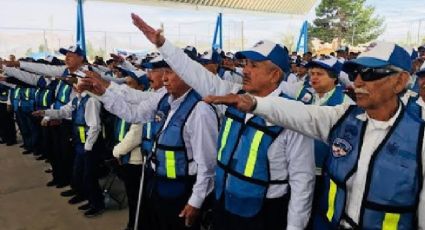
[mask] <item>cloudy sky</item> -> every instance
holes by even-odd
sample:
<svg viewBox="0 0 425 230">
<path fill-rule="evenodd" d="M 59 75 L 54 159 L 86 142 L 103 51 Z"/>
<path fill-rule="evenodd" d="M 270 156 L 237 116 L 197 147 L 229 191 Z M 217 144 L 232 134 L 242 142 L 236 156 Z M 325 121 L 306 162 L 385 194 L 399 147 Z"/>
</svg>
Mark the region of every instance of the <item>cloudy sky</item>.
<svg viewBox="0 0 425 230">
<path fill-rule="evenodd" d="M 137 13 L 157 28 L 162 22 L 165 26 L 167 37 L 175 41 L 182 41 L 194 45 L 211 40 L 217 11 L 211 10 L 196 10 L 190 9 L 157 7 L 116 3 L 109 3 L 93 1 L 87 1 L 85 5 L 85 22 L 87 31 L 96 31 L 87 36 L 92 36 L 94 41 L 101 41 L 101 38 L 95 40 L 96 34 L 100 36 L 106 32 L 109 40 L 104 42 L 107 48 L 120 40 L 126 40 L 126 48 L 138 49 L 147 45 L 145 40 L 138 33 L 132 24 L 129 16 L 131 12 Z M 0 34 L 11 34 L 28 32 L 34 29 L 46 28 L 56 30 L 67 30 L 71 34 L 75 27 L 76 0 L 0 0 Z M 243 28 L 245 47 L 260 39 L 268 39 L 281 42 L 283 37 L 297 37 L 303 20 L 310 20 L 314 18 L 314 9 L 309 14 L 299 16 L 287 15 L 246 13 L 225 13 L 224 18 L 224 27 L 225 45 L 232 49 L 240 48 L 230 42 L 234 40 L 240 40 Z M 423 11 L 424 0 L 367 0 L 367 4 L 375 6 L 377 14 L 385 17 L 386 31 L 379 39 L 381 40 L 398 41 L 406 39 L 409 30 L 411 37 L 415 42 L 420 30 L 421 36 L 425 35 L 425 20 L 424 20 L 419 31 L 419 19 L 425 19 Z M 5 45 L 9 40 L 4 41 L 0 38 L 0 53 L 12 45 Z M 67 41 L 58 39 L 56 46 L 63 45 Z M 102 42 L 93 42 L 100 46 Z M 28 41 L 21 43 L 28 46 Z"/>
</svg>

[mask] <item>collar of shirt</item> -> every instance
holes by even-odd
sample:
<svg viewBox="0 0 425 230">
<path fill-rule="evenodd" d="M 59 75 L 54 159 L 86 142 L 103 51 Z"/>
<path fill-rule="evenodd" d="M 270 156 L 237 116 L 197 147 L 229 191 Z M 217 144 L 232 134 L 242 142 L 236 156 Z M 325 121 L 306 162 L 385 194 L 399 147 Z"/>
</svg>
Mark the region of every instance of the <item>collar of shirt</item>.
<svg viewBox="0 0 425 230">
<path fill-rule="evenodd" d="M 397 118 L 400 114 L 401 110 L 401 106 L 399 105 L 398 109 L 395 115 L 392 117 L 387 121 L 380 121 L 370 118 L 366 112 L 362 114 L 357 115 L 356 118 L 360 120 L 364 121 L 368 120 L 370 125 L 375 129 L 383 129 L 383 130 L 387 129 L 392 126 Z"/>
<path fill-rule="evenodd" d="M 268 95 L 266 96 L 279 96 L 281 92 L 282 91 L 278 88 L 280 87 L 277 88 L 272 92 Z M 245 119 L 245 123 L 254 116 L 252 113 L 247 113 Z M 269 126 L 273 126 L 275 125 L 271 123 L 267 121 L 266 120 L 266 125 Z"/>
<path fill-rule="evenodd" d="M 187 91 L 186 91 L 183 95 L 178 98 L 175 99 L 170 93 L 170 95 L 168 99 L 168 103 L 170 104 L 170 108 L 171 110 L 175 110 L 176 108 L 180 106 L 180 105 L 184 100 L 187 97 L 188 93 L 192 90 L 190 89 Z"/>
<path fill-rule="evenodd" d="M 77 93 L 76 95 L 80 101 L 83 97 L 87 96 L 87 92 L 85 91 L 81 93 Z"/>
<path fill-rule="evenodd" d="M 321 97 L 319 95 L 314 89 L 315 88 L 310 88 L 310 90 L 313 94 L 313 104 L 318 105 L 324 105 L 332 95 L 334 92 L 336 88 L 336 85 L 333 89 L 327 92 Z"/>
<path fill-rule="evenodd" d="M 305 74 L 305 75 L 299 78 L 298 77 L 297 75 L 297 82 L 304 82 L 306 79 L 308 75 L 309 74 Z"/>
</svg>

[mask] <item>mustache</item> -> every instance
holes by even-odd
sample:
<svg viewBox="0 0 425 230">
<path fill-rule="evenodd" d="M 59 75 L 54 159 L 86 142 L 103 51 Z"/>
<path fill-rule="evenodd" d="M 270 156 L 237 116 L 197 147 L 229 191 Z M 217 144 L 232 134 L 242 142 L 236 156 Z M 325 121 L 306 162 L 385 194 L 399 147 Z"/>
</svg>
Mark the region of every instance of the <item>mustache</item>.
<svg viewBox="0 0 425 230">
<path fill-rule="evenodd" d="M 356 93 L 365 94 L 369 94 L 371 93 L 367 90 L 363 88 L 355 88 L 354 91 Z"/>
</svg>

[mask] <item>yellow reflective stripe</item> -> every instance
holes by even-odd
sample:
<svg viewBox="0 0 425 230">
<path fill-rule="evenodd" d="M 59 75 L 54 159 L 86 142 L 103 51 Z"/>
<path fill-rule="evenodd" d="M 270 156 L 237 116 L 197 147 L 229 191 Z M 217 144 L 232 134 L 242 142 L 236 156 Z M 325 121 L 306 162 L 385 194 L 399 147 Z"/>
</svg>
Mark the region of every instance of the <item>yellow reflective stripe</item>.
<svg viewBox="0 0 425 230">
<path fill-rule="evenodd" d="M 15 99 L 17 99 L 19 95 L 20 89 L 21 88 L 19 88 L 15 90 Z"/>
<path fill-rule="evenodd" d="M 146 139 L 147 137 L 147 139 L 151 139 L 151 122 L 148 122 L 146 125 L 147 131 Z"/>
<path fill-rule="evenodd" d="M 304 88 L 304 85 L 300 85 L 302 86 L 298 89 L 296 94 L 295 95 L 295 99 L 299 99 L 297 98 L 299 97 L 301 93 Z"/>
<path fill-rule="evenodd" d="M 26 100 L 29 100 L 29 97 L 30 89 L 26 89 L 25 94 Z"/>
<path fill-rule="evenodd" d="M 119 135 L 118 140 L 121 141 L 123 140 L 124 136 L 125 125 L 125 121 L 123 120 L 121 120 L 120 132 Z"/>
<path fill-rule="evenodd" d="M 79 132 L 79 136 L 80 136 L 81 143 L 85 143 L 86 142 L 85 131 L 85 127 L 83 126 L 79 126 L 78 128 Z"/>
<path fill-rule="evenodd" d="M 337 186 L 335 182 L 332 181 L 334 180 L 330 180 L 330 185 L 328 197 L 328 210 L 326 215 L 329 221 L 331 221 L 333 217 L 334 213 L 336 193 L 337 191 Z"/>
<path fill-rule="evenodd" d="M 165 151 L 165 160 L 166 160 L 165 164 L 166 170 L 166 174 L 167 178 L 170 178 L 175 179 L 176 177 L 175 159 L 175 152 L 173 151 Z"/>
<path fill-rule="evenodd" d="M 65 85 L 62 91 L 61 102 L 65 102 L 66 92 L 68 90 L 69 86 L 67 85 Z"/>
<path fill-rule="evenodd" d="M 383 222 L 382 226 L 382 230 L 397 230 L 398 228 L 398 223 L 400 219 L 400 214 L 389 213 L 385 213 L 384 221 Z"/>
<path fill-rule="evenodd" d="M 219 162 L 221 160 L 222 152 L 224 148 L 226 145 L 228 137 L 233 120 L 234 119 L 228 118 L 226 120 L 225 126 L 221 140 L 221 144 L 220 148 L 218 152 L 218 158 Z"/>
<path fill-rule="evenodd" d="M 245 169 L 244 174 L 244 175 L 248 177 L 252 177 L 254 171 L 258 153 L 259 146 L 261 142 L 264 132 L 260 131 L 257 131 L 255 134 L 251 144 L 249 153 Z"/>
<path fill-rule="evenodd" d="M 49 92 L 50 91 L 46 91 L 44 94 L 43 99 L 43 106 L 47 106 L 47 96 Z"/>
</svg>

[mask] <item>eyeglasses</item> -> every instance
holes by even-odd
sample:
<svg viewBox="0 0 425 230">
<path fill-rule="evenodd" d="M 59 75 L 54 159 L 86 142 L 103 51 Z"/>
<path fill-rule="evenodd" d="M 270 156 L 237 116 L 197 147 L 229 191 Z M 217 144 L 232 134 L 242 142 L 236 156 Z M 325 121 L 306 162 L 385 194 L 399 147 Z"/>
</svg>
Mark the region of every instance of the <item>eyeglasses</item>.
<svg viewBox="0 0 425 230">
<path fill-rule="evenodd" d="M 364 81 L 373 81 L 381 79 L 394 74 L 400 72 L 400 71 L 386 67 L 384 68 L 359 68 L 354 70 L 353 72 L 349 73 L 349 78 L 352 82 L 353 81 L 357 78 L 356 77 L 360 75 L 361 79 Z"/>
</svg>

